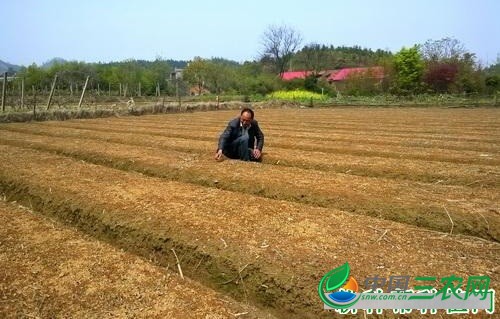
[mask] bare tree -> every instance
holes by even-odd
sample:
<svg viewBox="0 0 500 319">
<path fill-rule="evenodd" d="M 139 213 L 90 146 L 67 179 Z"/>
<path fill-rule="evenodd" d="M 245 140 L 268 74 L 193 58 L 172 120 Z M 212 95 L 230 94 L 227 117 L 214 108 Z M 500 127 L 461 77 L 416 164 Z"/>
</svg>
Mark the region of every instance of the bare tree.
<svg viewBox="0 0 500 319">
<path fill-rule="evenodd" d="M 467 51 L 464 46 L 459 40 L 447 37 L 440 40 L 429 40 L 424 43 L 420 48 L 420 50 L 424 59 L 430 61 L 457 60 L 461 59 Z"/>
<path fill-rule="evenodd" d="M 279 26 L 271 25 L 264 33 L 262 39 L 263 51 L 261 55 L 261 60 L 272 62 L 276 72 L 281 76 L 284 72 L 288 63 L 289 63 L 292 56 L 302 42 L 302 38 L 299 32 L 288 26 L 284 25 Z"/>
</svg>

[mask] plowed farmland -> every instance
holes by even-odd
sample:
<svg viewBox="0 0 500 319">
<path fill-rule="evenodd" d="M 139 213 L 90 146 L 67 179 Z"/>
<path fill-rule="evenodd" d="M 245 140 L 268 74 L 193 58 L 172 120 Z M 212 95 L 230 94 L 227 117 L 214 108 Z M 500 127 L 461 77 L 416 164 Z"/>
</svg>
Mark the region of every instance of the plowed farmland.
<svg viewBox="0 0 500 319">
<path fill-rule="evenodd" d="M 235 313 L 239 316 L 273 316 L 292 318 L 333 317 L 324 311 L 317 293 L 317 284 L 326 272 L 348 261 L 356 278 L 399 275 L 444 277 L 452 274 L 458 276 L 486 275 L 491 277 L 491 287 L 498 291 L 500 254 L 500 109 L 380 108 L 334 108 L 330 109 L 258 109 L 255 115 L 265 135 L 264 159 L 261 164 L 228 160 L 217 162 L 213 159 L 218 137 L 228 120 L 237 115 L 239 111 L 225 111 L 0 125 L 0 189 L 6 199 L 27 206 L 35 215 L 53 218 L 100 243 L 105 242 L 141 259 L 156 272 L 165 271 L 181 283 L 179 272 L 209 291 L 208 296 L 223 294 L 238 301 L 228 301 L 229 307 L 242 310 L 219 309 L 217 301 L 199 304 L 193 311 L 212 313 L 215 317 Z M 15 272 L 24 267 L 10 267 L 10 274 L 0 278 L 5 301 L 10 305 L 16 293 L 27 293 L 27 282 L 17 282 Z M 55 300 L 41 309 L 57 315 L 59 307 L 78 310 L 78 315 L 91 316 L 97 310 Z M 4 231 L 0 236 L 1 262 L 21 259 L 12 257 L 13 251 L 2 249 L 12 234 Z M 47 298 L 62 298 L 48 282 L 39 287 Z M 32 256 L 28 269 L 46 258 L 37 251 L 26 251 L 23 256 Z M 159 287 L 145 279 L 140 284 L 153 296 Z M 63 264 L 68 257 L 51 253 L 51 262 Z M 162 302 L 155 300 L 141 306 L 153 310 Z M 46 240 L 43 245 L 58 247 L 58 242 Z M 134 310 L 141 307 L 140 301 L 133 301 Z M 33 226 L 33 232 L 43 232 L 42 228 Z M 9 308 L 11 317 L 19 309 Z M 55 275 L 42 271 L 40 277 Z M 121 307 L 117 315 L 127 316 Z M 133 315 L 147 317 L 146 313 Z"/>
<path fill-rule="evenodd" d="M 2 318 L 65 318 L 69 317 L 88 318 L 129 318 L 133 317 L 156 318 L 211 318 L 234 318 L 234 315 L 244 313 L 254 318 L 273 318 L 247 305 L 242 305 L 195 282 L 174 276 L 163 268 L 154 265 L 130 253 L 121 251 L 110 245 L 99 241 L 68 227 L 13 204 L 0 202 L 1 242 L 0 264 L 2 271 L 0 290 L 3 294 L 0 314 Z"/>
</svg>

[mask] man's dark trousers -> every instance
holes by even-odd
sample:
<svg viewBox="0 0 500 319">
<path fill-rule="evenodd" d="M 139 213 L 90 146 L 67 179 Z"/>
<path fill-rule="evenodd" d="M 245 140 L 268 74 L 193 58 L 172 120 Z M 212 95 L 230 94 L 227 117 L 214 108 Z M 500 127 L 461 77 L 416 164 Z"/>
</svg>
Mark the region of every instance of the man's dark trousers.
<svg viewBox="0 0 500 319">
<path fill-rule="evenodd" d="M 252 149 L 248 148 L 249 142 L 249 138 L 248 133 L 247 135 L 243 135 L 231 142 L 228 148 L 223 150 L 224 155 L 232 159 L 239 159 L 245 161 L 255 160 L 251 154 Z"/>
</svg>

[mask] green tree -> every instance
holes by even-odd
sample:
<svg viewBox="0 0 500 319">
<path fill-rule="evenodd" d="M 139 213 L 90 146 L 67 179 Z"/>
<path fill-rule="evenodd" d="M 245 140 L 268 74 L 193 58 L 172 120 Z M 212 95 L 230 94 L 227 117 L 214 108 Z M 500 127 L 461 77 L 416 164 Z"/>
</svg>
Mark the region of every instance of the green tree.
<svg viewBox="0 0 500 319">
<path fill-rule="evenodd" d="M 211 60 L 207 60 L 206 69 L 206 86 L 210 92 L 217 94 L 221 94 L 227 92 L 236 92 L 236 81 L 237 79 L 236 74 L 236 70 L 242 66 L 238 63 L 232 61 L 220 58 L 212 58 Z"/>
<path fill-rule="evenodd" d="M 313 43 L 303 47 L 295 56 L 293 59 L 293 63 L 297 63 L 297 66 L 301 69 L 311 71 L 315 74 L 317 74 L 321 71 L 328 69 L 328 59 L 329 55 L 328 48 L 319 44 Z"/>
<path fill-rule="evenodd" d="M 67 89 L 71 88 L 75 85 L 83 86 L 87 76 L 89 76 L 94 81 L 98 81 L 94 65 L 83 62 L 71 61 L 54 61 L 47 70 L 47 74 L 51 79 L 57 74 L 58 78 L 57 83 L 59 88 Z"/>
<path fill-rule="evenodd" d="M 278 90 L 281 86 L 281 80 L 274 74 L 265 72 L 265 66 L 258 62 L 246 62 L 234 70 L 234 74 L 235 78 L 234 85 L 235 90 L 241 94 L 248 96 L 253 95 L 261 95 L 263 96 L 271 92 Z"/>
<path fill-rule="evenodd" d="M 410 48 L 402 48 L 394 57 L 394 76 L 392 89 L 394 93 L 404 95 L 421 93 L 422 87 L 422 79 L 424 72 L 424 62 L 417 46 Z"/>
<path fill-rule="evenodd" d="M 203 59 L 200 57 L 195 57 L 188 65 L 185 69 L 183 73 L 183 79 L 191 85 L 196 86 L 198 95 L 202 94 L 205 87 L 205 83 L 207 79 L 208 72 L 208 65 L 207 60 Z"/>
<path fill-rule="evenodd" d="M 25 77 L 25 84 L 27 88 L 32 87 L 32 86 L 36 88 L 41 88 L 45 85 L 50 84 L 50 80 L 46 71 L 38 66 L 34 62 L 33 64 L 23 69 L 18 73 L 18 77 Z"/>
<path fill-rule="evenodd" d="M 481 71 L 477 66 L 475 59 L 475 54 L 471 53 L 464 53 L 461 58 L 458 62 L 458 74 L 457 79 L 454 84 L 454 88 L 455 92 L 460 93 L 464 93 L 468 94 L 485 92 L 484 77 Z"/>
</svg>

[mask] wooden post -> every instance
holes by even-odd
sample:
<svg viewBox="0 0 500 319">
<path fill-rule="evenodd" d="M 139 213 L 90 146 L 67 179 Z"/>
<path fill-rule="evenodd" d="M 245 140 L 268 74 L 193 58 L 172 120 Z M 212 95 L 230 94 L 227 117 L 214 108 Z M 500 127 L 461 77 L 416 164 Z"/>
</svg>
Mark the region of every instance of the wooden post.
<svg viewBox="0 0 500 319">
<path fill-rule="evenodd" d="M 127 95 L 128 87 L 128 83 L 126 83 L 124 87 L 124 91 L 123 96 L 126 97 Z"/>
<path fill-rule="evenodd" d="M 122 84 L 120 81 L 119 86 L 119 96 L 122 96 Z"/>
<path fill-rule="evenodd" d="M 70 95 L 72 98 L 73 94 L 73 84 L 74 83 L 70 82 Z"/>
<path fill-rule="evenodd" d="M 101 84 L 97 83 L 97 95 L 100 96 L 100 85 Z"/>
<path fill-rule="evenodd" d="M 21 94 L 22 89 L 21 87 L 22 85 L 22 83 L 20 82 L 18 82 L 18 91 L 21 96 L 22 92 Z M 20 109 L 22 109 L 21 102 L 19 99 L 20 105 Z"/>
<path fill-rule="evenodd" d="M 108 83 L 108 96 L 111 96 L 111 85 L 112 84 Z"/>
<path fill-rule="evenodd" d="M 4 72 L 3 82 L 2 93 L 2 112 L 6 111 L 5 110 L 5 102 L 6 96 L 5 96 L 6 91 L 7 79 L 7 72 Z"/>
<path fill-rule="evenodd" d="M 56 83 L 57 79 L 57 73 L 54 77 L 53 83 L 52 84 L 51 89 L 48 100 L 46 109 L 49 110 L 51 103 L 51 102 L 55 88 Z"/>
<path fill-rule="evenodd" d="M 176 78 L 176 97 L 179 97 L 179 88 L 178 81 Z"/>
<path fill-rule="evenodd" d="M 24 78 L 22 78 L 21 81 L 21 108 L 24 108 L 24 95 L 25 85 Z"/>
<path fill-rule="evenodd" d="M 36 117 L 36 108 L 37 104 L 36 95 L 36 91 L 37 90 L 33 90 L 34 103 L 33 108 L 33 118 L 35 121 Z M 33 88 L 34 89 L 34 85 Z"/>
<path fill-rule="evenodd" d="M 138 87 L 138 96 L 141 97 L 141 82 L 139 82 Z"/>
<path fill-rule="evenodd" d="M 81 96 L 79 103 L 78 108 L 80 108 L 83 101 L 84 95 L 88 84 L 89 78 L 89 76 L 87 76 L 84 87 L 83 88 Z"/>
<path fill-rule="evenodd" d="M 34 104 L 36 107 L 36 90 L 34 85 L 32 85 L 32 91 L 34 100 Z"/>
<path fill-rule="evenodd" d="M 181 109 L 181 99 L 179 93 L 179 86 L 177 78 L 176 81 L 176 94 L 178 101 L 179 112 Z"/>
</svg>

